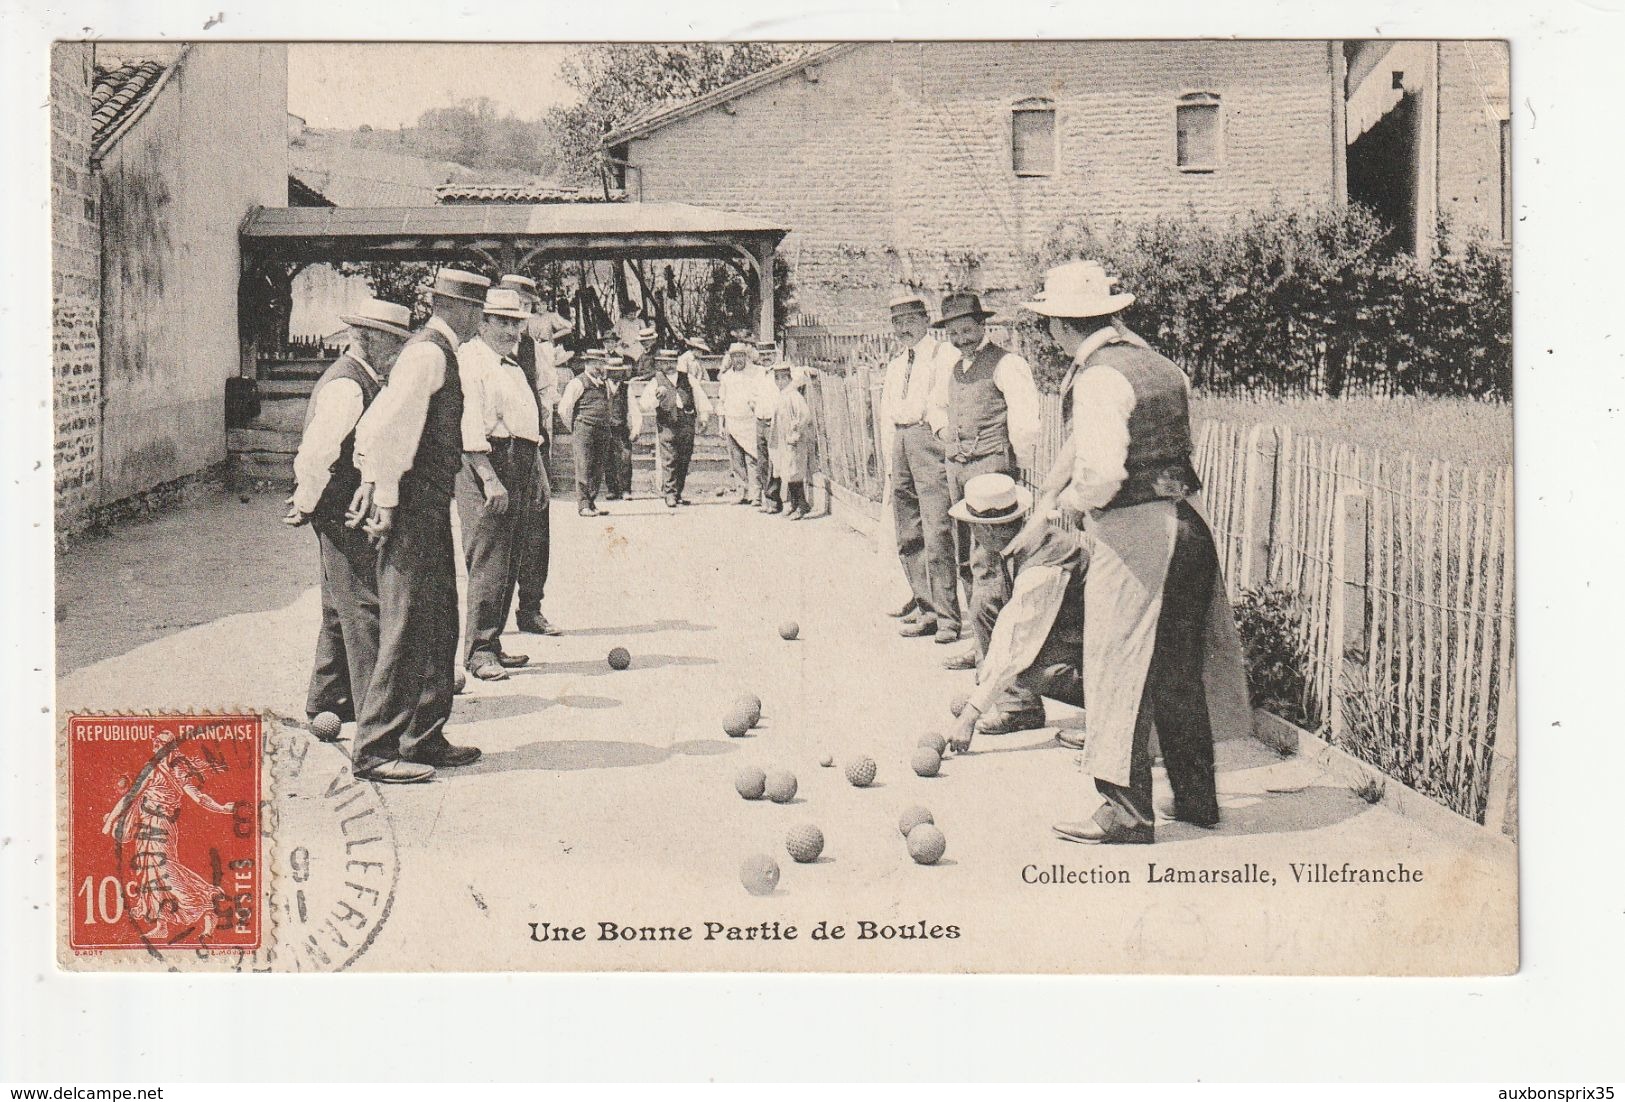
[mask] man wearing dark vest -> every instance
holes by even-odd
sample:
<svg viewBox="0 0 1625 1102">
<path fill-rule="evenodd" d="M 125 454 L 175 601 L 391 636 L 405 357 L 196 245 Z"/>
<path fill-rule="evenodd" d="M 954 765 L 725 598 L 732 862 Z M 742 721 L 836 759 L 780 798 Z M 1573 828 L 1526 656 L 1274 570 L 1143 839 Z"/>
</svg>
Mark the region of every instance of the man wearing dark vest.
<svg viewBox="0 0 1625 1102">
<path fill-rule="evenodd" d="M 451 744 L 443 731 L 451 713 L 458 651 L 458 603 L 450 505 L 462 459 L 463 396 L 457 362 L 457 346 L 477 332 L 489 279 L 472 273 L 442 268 L 432 287 L 432 317 L 405 345 L 391 370 L 390 385 L 368 409 L 356 429 L 356 464 L 363 480 L 351 504 L 348 523 L 361 525 L 378 547 L 379 654 L 359 717 L 351 766 L 357 778 L 389 783 L 406 783 L 431 779 L 437 768 L 468 765 L 480 757 L 478 748 Z"/>
<path fill-rule="evenodd" d="M 1126 328 L 1119 315 L 1135 298 L 1112 290 L 1114 282 L 1097 263 L 1078 261 L 1049 270 L 1042 295 L 1024 307 L 1049 318 L 1051 335 L 1074 360 L 1069 382 L 1073 428 L 1035 508 L 1034 519 L 1010 547 L 1019 554 L 1060 506 L 1085 513 L 1089 560 L 1082 656 L 1088 714 L 1082 768 L 1094 777 L 1100 803 L 1088 819 L 1055 823 L 1053 830 L 1064 840 L 1085 843 L 1151 843 L 1154 839 L 1151 738 L 1154 724 L 1174 799 L 1170 816 L 1206 828 L 1218 823 L 1213 747 L 1216 730 L 1231 738 L 1250 730 L 1244 669 L 1211 531 L 1188 499 L 1201 488 L 1191 460 L 1188 381 L 1182 371 Z"/>
<path fill-rule="evenodd" d="M 516 591 L 523 536 L 534 531 L 540 498 L 537 469 L 540 465 L 538 408 L 533 388 L 513 354 L 528 314 L 516 289 L 497 287 L 487 293 L 479 334 L 459 347 L 458 362 L 464 401 L 462 432 L 464 459 L 456 490 L 467 571 L 464 661 L 469 674 L 483 680 L 506 680 L 506 670 L 527 665 L 528 656 L 504 652 L 501 642 Z"/>
<path fill-rule="evenodd" d="M 606 358 L 606 381 L 609 400 L 610 427 L 603 440 L 605 451 L 603 466 L 607 500 L 620 500 L 631 496 L 633 473 L 632 441 L 640 434 L 642 421 L 635 406 L 631 401 L 629 386 L 632 374 L 632 364 L 622 355 L 612 355 Z"/>
<path fill-rule="evenodd" d="M 697 358 L 691 350 L 680 357 L 674 351 L 662 350 L 655 358 L 655 373 L 640 397 L 639 406 L 645 415 L 654 414 L 662 484 L 660 490 L 669 509 L 687 503 L 683 496 L 694 447 L 697 425 L 702 420 L 708 428 L 711 411 L 710 399 L 702 387 L 694 386 L 690 371 Z"/>
<path fill-rule="evenodd" d="M 582 516 L 596 516 L 600 514 L 596 501 L 599 486 L 605 476 L 605 464 L 609 454 L 610 434 L 615 431 L 610 392 L 606 375 L 606 357 L 590 354 L 585 358 L 583 370 L 565 388 L 561 396 L 558 409 L 560 420 L 570 432 L 578 501 L 578 513 Z"/>
<path fill-rule="evenodd" d="M 552 492 L 548 461 L 551 451 L 553 414 L 559 398 L 558 370 L 571 354 L 555 342 L 572 328 L 566 320 L 550 310 L 542 310 L 534 280 L 521 275 L 503 275 L 499 286 L 519 291 L 530 309 L 514 356 L 536 396 L 541 461 L 538 468 L 539 501 L 530 524 L 517 530 L 517 600 L 516 625 L 519 631 L 532 634 L 557 635 L 561 633 L 547 619 L 541 608 L 550 566 L 551 537 L 550 510 Z"/>
<path fill-rule="evenodd" d="M 1037 392 L 1028 361 L 989 340 L 984 323 L 993 313 L 983 309 L 975 292 L 953 292 L 945 297 L 938 325 L 961 355 L 948 377 L 947 424 L 944 433 L 944 450 L 952 500 L 963 499 L 966 482 L 980 474 L 1003 473 L 1019 480 L 1020 468 L 1031 466 L 1039 429 Z M 966 525 L 957 525 L 957 555 L 961 579 L 968 593 L 967 612 L 976 637 L 975 661 L 985 654 L 994 620 L 1008 593 L 1008 581 L 993 552 L 974 539 Z M 937 642 L 953 642 L 939 633 Z M 998 721 L 987 716 L 990 725 Z"/>
<path fill-rule="evenodd" d="M 329 711 L 345 722 L 353 722 L 363 702 L 376 660 L 378 644 L 378 605 L 375 552 L 363 533 L 345 525 L 345 512 L 361 480 L 354 464 L 355 425 L 384 385 L 390 367 L 409 334 L 410 312 L 406 307 L 371 299 L 342 319 L 350 326 L 350 346 L 319 378 L 308 402 L 300 446 L 294 460 L 296 484 L 285 523 L 295 527 L 309 522 L 318 539 L 321 573 L 321 619 L 306 707 L 309 718 Z"/>
</svg>

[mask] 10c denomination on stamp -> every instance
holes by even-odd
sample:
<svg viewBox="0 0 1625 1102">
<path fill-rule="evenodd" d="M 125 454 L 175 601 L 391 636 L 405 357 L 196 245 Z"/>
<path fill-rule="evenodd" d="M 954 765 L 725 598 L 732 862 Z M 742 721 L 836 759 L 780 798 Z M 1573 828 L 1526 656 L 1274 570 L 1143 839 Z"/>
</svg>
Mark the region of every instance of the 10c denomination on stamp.
<svg viewBox="0 0 1625 1102">
<path fill-rule="evenodd" d="M 67 861 L 71 890 L 64 903 L 69 948 L 76 953 L 177 948 L 207 951 L 255 949 L 260 945 L 265 881 L 259 824 L 262 722 L 258 715 L 80 715 L 69 716 L 67 727 Z"/>
</svg>

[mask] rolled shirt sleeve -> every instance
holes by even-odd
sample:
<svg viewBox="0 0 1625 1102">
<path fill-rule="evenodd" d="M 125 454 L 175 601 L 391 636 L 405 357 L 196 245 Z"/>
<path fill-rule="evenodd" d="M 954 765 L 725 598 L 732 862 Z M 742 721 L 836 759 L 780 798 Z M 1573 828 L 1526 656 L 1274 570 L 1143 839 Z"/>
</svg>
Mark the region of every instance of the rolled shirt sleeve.
<svg viewBox="0 0 1625 1102">
<path fill-rule="evenodd" d="M 458 351 L 458 368 L 464 399 L 461 427 L 462 447 L 465 452 L 490 452 L 489 429 L 496 419 L 492 407 L 494 396 L 489 385 L 489 362 L 494 360 L 495 354 L 482 340 L 476 339 L 463 344 Z"/>
<path fill-rule="evenodd" d="M 1063 507 L 1085 512 L 1104 507 L 1117 493 L 1126 477 L 1126 462 L 1129 444 L 1129 418 L 1136 404 L 1133 388 L 1119 371 L 1104 365 L 1097 365 L 1079 373 L 1073 384 L 1073 406 L 1075 450 L 1072 480 L 1058 500 Z"/>
<path fill-rule="evenodd" d="M 1029 470 L 1033 467 L 1039 431 L 1040 401 L 1030 366 L 1023 357 L 1012 353 L 1004 356 L 995 368 L 994 382 L 1004 396 L 1007 408 L 1007 429 L 1019 466 Z"/>
<path fill-rule="evenodd" d="M 566 385 L 559 400 L 557 409 L 560 420 L 567 429 L 573 430 L 575 408 L 584 390 L 583 377 L 578 375 Z"/>
<path fill-rule="evenodd" d="M 447 366 L 444 355 L 435 344 L 425 341 L 408 346 L 400 355 L 390 373 L 389 382 L 358 422 L 356 430 L 356 465 L 364 481 L 375 485 L 374 503 L 379 507 L 394 508 L 399 504 L 399 480 L 412 465 L 425 422 L 430 398 L 444 383 Z"/>
<path fill-rule="evenodd" d="M 352 379 L 333 378 L 320 388 L 312 399 L 315 404 L 294 460 L 296 483 L 293 505 L 299 512 L 308 514 L 314 511 L 331 477 L 332 467 L 341 453 L 344 441 L 365 411 L 365 401 L 361 389 Z"/>
<path fill-rule="evenodd" d="M 1071 572 L 1061 567 L 1034 565 L 1022 569 L 1016 576 L 1010 599 L 999 612 L 978 677 L 978 684 L 968 703 L 982 714 L 989 712 L 999 698 L 1037 658 L 1060 610 Z"/>
</svg>

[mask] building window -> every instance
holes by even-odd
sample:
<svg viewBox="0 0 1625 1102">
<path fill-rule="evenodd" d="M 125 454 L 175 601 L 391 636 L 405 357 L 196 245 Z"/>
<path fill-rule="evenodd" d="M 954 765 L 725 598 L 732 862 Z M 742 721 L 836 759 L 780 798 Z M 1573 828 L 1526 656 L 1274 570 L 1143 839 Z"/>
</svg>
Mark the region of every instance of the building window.
<svg viewBox="0 0 1625 1102">
<path fill-rule="evenodd" d="M 1220 164 L 1222 122 L 1219 95 L 1212 93 L 1199 92 L 1182 95 L 1176 105 L 1176 164 L 1181 171 L 1200 172 L 1216 171 Z"/>
<path fill-rule="evenodd" d="M 1503 241 L 1510 242 L 1512 235 L 1513 213 L 1511 175 L 1510 121 L 1502 118 L 1499 123 L 1500 178 L 1501 218 L 1501 235 Z"/>
<path fill-rule="evenodd" d="M 1056 151 L 1055 109 L 1052 102 L 1046 99 L 1028 99 L 1015 104 L 1012 110 L 1012 166 L 1016 176 L 1049 176 L 1054 170 Z"/>
</svg>

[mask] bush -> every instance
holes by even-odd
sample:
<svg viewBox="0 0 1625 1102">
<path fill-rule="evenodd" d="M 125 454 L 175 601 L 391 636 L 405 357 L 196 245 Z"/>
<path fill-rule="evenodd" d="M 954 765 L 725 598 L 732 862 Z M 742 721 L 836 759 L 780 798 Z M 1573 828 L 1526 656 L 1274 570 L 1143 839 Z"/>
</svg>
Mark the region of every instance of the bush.
<svg viewBox="0 0 1625 1102">
<path fill-rule="evenodd" d="M 1306 675 L 1307 653 L 1303 640 L 1303 608 L 1295 593 L 1281 587 L 1266 586 L 1244 591 L 1235 607 L 1237 626 L 1245 660 L 1251 707 L 1265 709 L 1301 727 L 1311 727 L 1312 720 L 1306 708 L 1307 690 Z"/>
<path fill-rule="evenodd" d="M 1138 299 L 1124 314 L 1128 324 L 1190 373 L 1195 386 L 1217 391 L 1258 389 L 1336 396 L 1351 388 L 1386 394 L 1466 395 L 1509 400 L 1511 388 L 1511 293 L 1509 261 L 1503 252 L 1476 238 L 1455 239 L 1447 223 L 1438 225 L 1439 255 L 1426 265 L 1394 247 L 1384 223 L 1365 207 L 1351 206 L 1316 210 L 1271 209 L 1214 226 L 1191 214 L 1128 225 L 1118 223 L 1100 235 L 1077 221 L 1060 224 L 1033 260 L 1035 286 L 1048 266 L 1076 258 L 1098 259 Z M 1032 318 L 1019 324 L 1042 374 L 1047 378 L 1056 354 L 1043 326 Z"/>
</svg>

